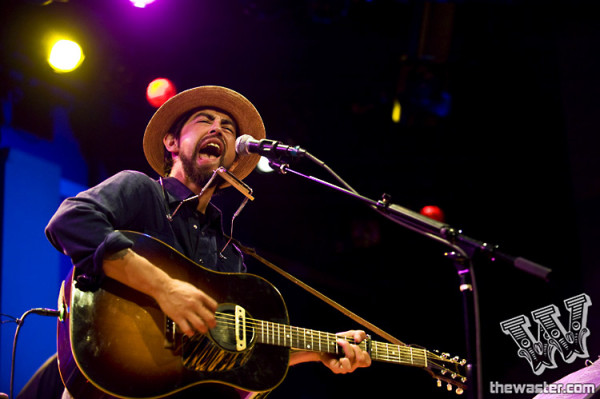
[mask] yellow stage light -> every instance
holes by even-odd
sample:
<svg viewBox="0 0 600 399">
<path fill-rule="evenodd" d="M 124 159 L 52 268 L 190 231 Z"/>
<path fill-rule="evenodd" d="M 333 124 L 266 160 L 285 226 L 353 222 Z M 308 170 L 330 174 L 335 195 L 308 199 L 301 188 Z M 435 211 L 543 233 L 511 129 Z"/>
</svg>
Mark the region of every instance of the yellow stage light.
<svg viewBox="0 0 600 399">
<path fill-rule="evenodd" d="M 401 118 L 402 108 L 399 100 L 395 99 L 393 103 L 392 116 L 392 120 L 395 124 L 399 123 Z"/>
<path fill-rule="evenodd" d="M 84 58 L 83 52 L 80 46 L 76 42 L 69 40 L 63 39 L 55 42 L 51 47 L 48 59 L 48 62 L 53 69 L 57 72 L 63 73 L 72 71 L 78 67 L 82 62 Z"/>
</svg>

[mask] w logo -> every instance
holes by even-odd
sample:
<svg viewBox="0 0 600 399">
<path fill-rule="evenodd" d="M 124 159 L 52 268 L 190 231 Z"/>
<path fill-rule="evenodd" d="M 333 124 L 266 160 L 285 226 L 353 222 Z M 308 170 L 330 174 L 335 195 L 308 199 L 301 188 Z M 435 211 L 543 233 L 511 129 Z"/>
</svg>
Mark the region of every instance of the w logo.
<svg viewBox="0 0 600 399">
<path fill-rule="evenodd" d="M 564 300 L 565 307 L 570 314 L 568 330 L 559 321 L 560 311 L 555 305 L 549 305 L 531 312 L 534 320 L 538 326 L 536 338 L 530 330 L 531 322 L 525 315 L 518 316 L 500 323 L 501 328 L 504 333 L 511 336 L 518 346 L 518 356 L 527 359 L 535 375 L 540 375 L 548 368 L 557 368 L 555 357 L 557 350 L 565 362 L 571 363 L 577 358 L 585 358 L 589 357 L 586 344 L 586 339 L 590 334 L 587 324 L 587 314 L 591 301 L 588 295 L 581 294 L 574 297 Z"/>
</svg>

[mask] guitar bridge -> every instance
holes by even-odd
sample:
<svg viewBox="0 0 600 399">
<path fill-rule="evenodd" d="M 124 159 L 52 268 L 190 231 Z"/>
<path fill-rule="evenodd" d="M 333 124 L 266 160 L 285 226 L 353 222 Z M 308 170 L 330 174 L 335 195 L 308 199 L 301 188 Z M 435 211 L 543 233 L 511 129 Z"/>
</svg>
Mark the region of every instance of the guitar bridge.
<svg viewBox="0 0 600 399">
<path fill-rule="evenodd" d="M 243 307 L 236 305 L 235 308 L 235 329 L 236 351 L 243 351 L 247 348 L 246 337 L 246 319 L 245 310 Z"/>
</svg>

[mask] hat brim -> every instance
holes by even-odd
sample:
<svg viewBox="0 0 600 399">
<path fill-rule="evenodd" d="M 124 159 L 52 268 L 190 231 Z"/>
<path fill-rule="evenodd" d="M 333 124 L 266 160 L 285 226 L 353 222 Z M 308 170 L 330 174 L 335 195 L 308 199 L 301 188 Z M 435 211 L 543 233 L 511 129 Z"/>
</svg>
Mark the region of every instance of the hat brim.
<svg viewBox="0 0 600 399">
<path fill-rule="evenodd" d="M 163 104 L 155 113 L 146 127 L 143 140 L 143 146 L 145 157 L 152 168 L 161 176 L 165 176 L 164 147 L 163 139 L 180 116 L 191 110 L 199 108 L 214 108 L 229 114 L 237 124 L 238 130 L 238 136 L 247 134 L 258 140 L 264 139 L 266 135 L 264 124 L 260 115 L 252 103 L 242 95 L 230 89 L 219 86 L 200 86 L 182 92 L 176 95 Z M 242 156 L 238 156 L 229 171 L 241 180 L 247 176 L 253 171 L 260 159 L 259 154 L 251 154 Z M 227 187 L 229 183 L 223 183 L 220 187 Z"/>
</svg>

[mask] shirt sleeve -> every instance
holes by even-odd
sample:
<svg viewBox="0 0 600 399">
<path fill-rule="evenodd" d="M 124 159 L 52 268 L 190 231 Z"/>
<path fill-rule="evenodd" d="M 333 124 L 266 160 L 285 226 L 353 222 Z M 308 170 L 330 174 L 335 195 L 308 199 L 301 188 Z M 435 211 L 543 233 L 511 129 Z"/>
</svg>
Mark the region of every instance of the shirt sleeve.
<svg viewBox="0 0 600 399">
<path fill-rule="evenodd" d="M 88 286 L 94 286 L 100 283 L 104 276 L 102 265 L 105 254 L 113 253 L 132 247 L 133 243 L 117 230 L 135 226 L 135 220 L 141 219 L 145 203 L 152 197 L 149 192 L 155 182 L 143 173 L 130 171 L 125 171 L 117 174 L 98 185 L 64 201 L 51 219 L 45 230 L 46 236 L 53 246 L 71 258 L 74 266 L 78 268 L 79 282 Z"/>
</svg>

